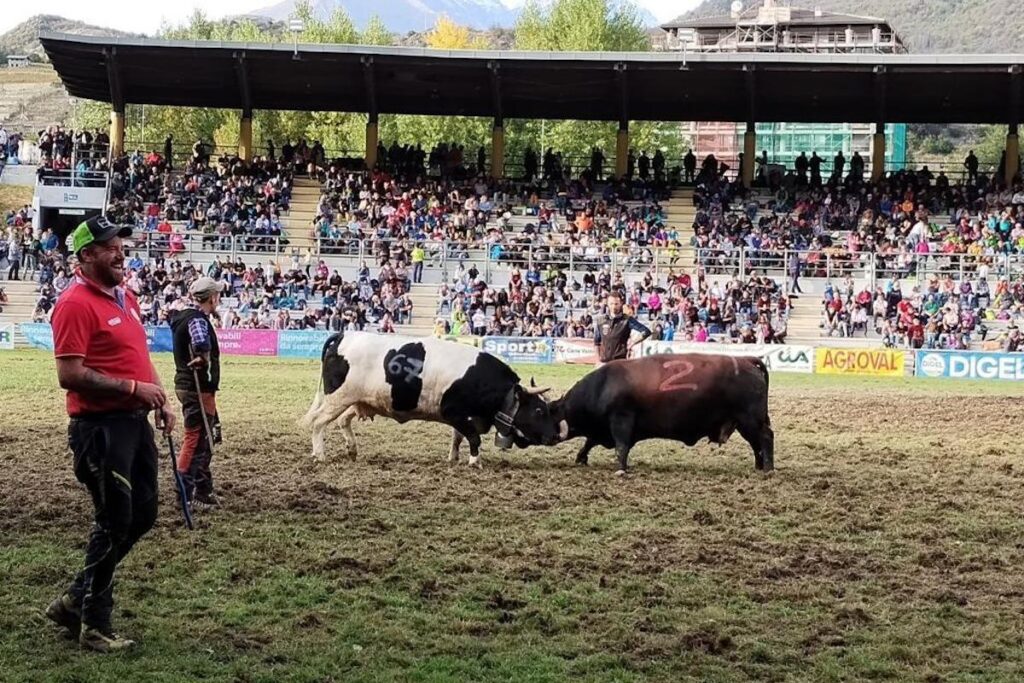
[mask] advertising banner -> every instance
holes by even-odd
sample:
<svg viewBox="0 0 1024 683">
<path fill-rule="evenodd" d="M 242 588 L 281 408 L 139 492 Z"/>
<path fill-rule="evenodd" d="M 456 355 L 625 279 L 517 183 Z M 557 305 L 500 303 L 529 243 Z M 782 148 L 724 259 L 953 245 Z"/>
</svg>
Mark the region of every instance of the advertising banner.
<svg viewBox="0 0 1024 683">
<path fill-rule="evenodd" d="M 817 348 L 815 354 L 815 372 L 823 374 L 865 375 L 898 377 L 904 375 L 905 361 L 906 356 L 904 351 L 887 349 L 835 348 Z"/>
<path fill-rule="evenodd" d="M 146 326 L 147 341 L 150 352 L 173 352 L 173 341 L 171 328 L 167 326 L 156 327 Z"/>
<path fill-rule="evenodd" d="M 596 364 L 598 360 L 597 350 L 592 339 L 554 339 L 554 360 L 561 363 L 574 364 Z"/>
<path fill-rule="evenodd" d="M 531 363 L 544 364 L 551 363 L 554 358 L 553 340 L 546 338 L 508 337 L 484 337 L 481 342 L 481 349 L 510 363 Z"/>
<path fill-rule="evenodd" d="M 332 333 L 325 330 L 281 330 L 278 334 L 278 340 L 277 355 L 281 357 L 320 359 L 324 344 Z"/>
<path fill-rule="evenodd" d="M 278 332 L 274 330 L 252 329 L 217 329 L 217 335 L 221 354 L 230 355 L 277 356 Z"/>
<path fill-rule="evenodd" d="M 1024 354 L 997 352 L 941 351 L 917 351 L 915 359 L 915 375 L 919 377 L 937 377 L 971 379 L 993 379 L 1015 381 L 1024 380 Z"/>
<path fill-rule="evenodd" d="M 52 329 L 48 323 L 20 323 L 19 328 L 29 344 L 33 347 L 52 351 L 54 347 L 53 342 Z"/>
<path fill-rule="evenodd" d="M 685 342 L 645 341 L 641 346 L 641 355 L 693 353 L 761 358 L 771 372 L 803 373 L 808 374 L 813 372 L 814 368 L 815 349 L 811 346 L 797 345 L 731 344 Z"/>
<path fill-rule="evenodd" d="M 0 325 L 0 350 L 14 350 L 14 337 L 15 329 L 14 324 L 6 323 Z"/>
</svg>

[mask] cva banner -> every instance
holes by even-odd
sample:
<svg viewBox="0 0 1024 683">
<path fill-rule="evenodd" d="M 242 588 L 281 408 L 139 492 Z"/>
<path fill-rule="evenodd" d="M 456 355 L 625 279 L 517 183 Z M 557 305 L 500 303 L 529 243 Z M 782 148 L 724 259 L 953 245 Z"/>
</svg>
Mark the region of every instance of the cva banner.
<svg viewBox="0 0 1024 683">
<path fill-rule="evenodd" d="M 692 353 L 719 355 L 729 355 L 761 358 L 771 372 L 801 373 L 807 374 L 814 371 L 815 350 L 812 346 L 794 345 L 726 344 L 716 343 L 646 341 L 641 344 L 640 355 Z"/>
</svg>

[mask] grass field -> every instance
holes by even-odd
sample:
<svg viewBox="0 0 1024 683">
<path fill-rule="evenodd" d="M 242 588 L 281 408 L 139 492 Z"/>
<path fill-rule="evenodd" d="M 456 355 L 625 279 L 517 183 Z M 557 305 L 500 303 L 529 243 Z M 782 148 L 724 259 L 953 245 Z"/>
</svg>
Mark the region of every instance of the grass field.
<svg viewBox="0 0 1024 683">
<path fill-rule="evenodd" d="M 84 653 L 47 623 L 40 613 L 78 567 L 87 531 L 88 498 L 70 473 L 62 405 L 50 357 L 37 351 L 0 354 L 0 652 L 0 681 L 861 681 L 1019 681 L 1024 679 L 1024 464 L 1020 462 L 1021 389 L 1010 384 L 772 376 L 771 410 L 776 433 L 776 475 L 756 474 L 750 449 L 737 436 L 724 448 L 651 442 L 635 449 L 631 477 L 615 478 L 612 453 L 598 449 L 585 470 L 571 464 L 577 443 L 502 455 L 486 440 L 483 471 L 447 464 L 449 433 L 438 425 L 357 422 L 360 460 L 311 463 L 307 437 L 294 426 L 317 386 L 317 366 L 310 362 L 228 360 L 221 406 L 226 439 L 214 465 L 227 505 L 200 518 L 195 533 L 184 532 L 166 476 L 158 525 L 133 551 L 119 573 L 117 625 L 141 644 L 133 653 L 111 658 Z M 521 368 L 564 391 L 583 368 Z M 328 450 L 341 454 L 340 434 L 334 432 Z M 169 357 L 158 364 L 169 381 Z"/>
<path fill-rule="evenodd" d="M 33 188 L 30 186 L 0 185 L 0 214 L 3 214 L 10 210 L 17 210 L 28 204 L 32 204 Z"/>
<path fill-rule="evenodd" d="M 46 83 L 54 83 L 60 80 L 55 70 L 50 65 L 33 65 L 29 67 L 17 68 L 0 68 L 0 84 Z"/>
</svg>

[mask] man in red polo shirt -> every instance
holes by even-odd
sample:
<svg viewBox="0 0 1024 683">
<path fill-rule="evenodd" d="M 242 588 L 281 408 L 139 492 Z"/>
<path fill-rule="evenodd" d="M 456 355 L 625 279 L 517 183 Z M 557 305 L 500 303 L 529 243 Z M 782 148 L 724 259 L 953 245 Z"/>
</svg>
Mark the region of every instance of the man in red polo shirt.
<svg viewBox="0 0 1024 683">
<path fill-rule="evenodd" d="M 130 236 L 132 228 L 114 224 L 99 215 L 79 225 L 72 235 L 73 249 L 81 264 L 73 283 L 59 298 L 51 316 L 59 386 L 67 390 L 66 405 L 70 417 L 69 444 L 74 456 L 74 473 L 91 494 L 95 511 L 94 522 L 86 552 L 85 569 L 79 573 L 64 594 L 48 606 L 47 617 L 79 636 L 80 645 L 103 653 L 131 648 L 133 641 L 118 636 L 111 627 L 114 570 L 136 541 L 152 527 L 157 513 L 157 450 L 147 413 L 157 410 L 158 422 L 168 434 L 173 428 L 174 416 L 166 407 L 166 396 L 151 361 L 137 301 L 122 285 L 125 258 L 121 239 Z"/>
</svg>

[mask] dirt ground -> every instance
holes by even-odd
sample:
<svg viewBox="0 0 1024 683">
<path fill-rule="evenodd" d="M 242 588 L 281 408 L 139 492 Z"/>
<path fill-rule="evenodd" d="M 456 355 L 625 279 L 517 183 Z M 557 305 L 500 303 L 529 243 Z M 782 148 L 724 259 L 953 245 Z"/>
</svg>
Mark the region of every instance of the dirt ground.
<svg viewBox="0 0 1024 683">
<path fill-rule="evenodd" d="M 361 455 L 345 461 L 338 431 L 327 442 L 336 459 L 319 465 L 310 460 L 308 438 L 295 424 L 316 389 L 317 367 L 312 362 L 229 360 L 221 404 L 226 442 L 214 461 L 225 508 L 201 515 L 195 533 L 183 531 L 168 476 L 163 478 L 160 521 L 125 562 L 119 576 L 117 625 L 142 643 L 135 653 L 112 660 L 81 653 L 41 618 L 40 611 L 77 569 L 88 529 L 88 498 L 70 472 L 61 399 L 47 354 L 17 351 L 0 355 L 0 574 L 0 680 L 323 681 L 744 681 L 1018 681 L 1024 679 L 1024 528 L 1022 520 L 1021 389 L 1010 384 L 772 376 L 771 411 L 776 433 L 776 475 L 757 474 L 749 447 L 737 436 L 724 447 L 651 442 L 634 449 L 632 475 L 617 479 L 612 452 L 596 449 L 588 469 L 572 466 L 577 441 L 556 448 L 500 453 L 486 438 L 482 471 L 447 464 L 449 432 L 436 424 L 356 423 Z M 562 392 L 586 370 L 562 367 L 522 369 Z M 157 363 L 169 382 L 168 358 Z"/>
</svg>

